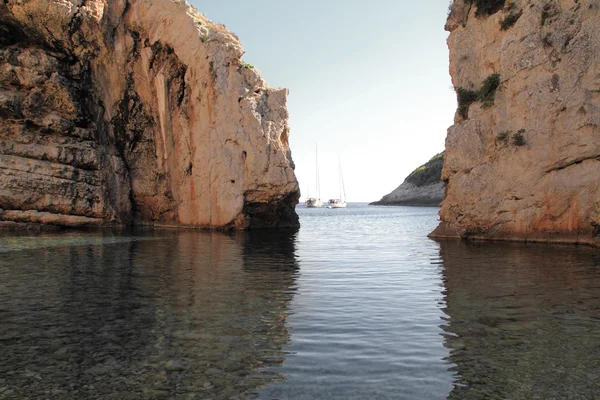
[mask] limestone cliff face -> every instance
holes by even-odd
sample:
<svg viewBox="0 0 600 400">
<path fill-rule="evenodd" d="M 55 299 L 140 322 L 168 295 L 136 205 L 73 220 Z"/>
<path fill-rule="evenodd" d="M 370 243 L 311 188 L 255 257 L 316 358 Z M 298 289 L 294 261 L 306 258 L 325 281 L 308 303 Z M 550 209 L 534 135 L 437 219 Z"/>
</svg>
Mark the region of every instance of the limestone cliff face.
<svg viewBox="0 0 600 400">
<path fill-rule="evenodd" d="M 0 4 L 0 210 L 0 222 L 9 223 L 44 223 L 68 226 L 87 226 L 141 224 L 220 228 L 285 227 L 299 224 L 293 208 L 300 197 L 288 143 L 287 89 L 270 89 L 254 68 L 240 61 L 243 51 L 237 38 L 222 26 L 213 24 L 182 0 L 3 0 Z"/>
<path fill-rule="evenodd" d="M 455 0 L 445 29 L 451 32 L 448 41 L 450 52 L 450 71 L 460 101 L 454 124 L 448 131 L 443 177 L 446 194 L 440 213 L 442 223 L 433 236 L 454 236 L 496 239 L 599 243 L 600 198 L 600 4 L 597 0 L 490 1 L 476 0 L 471 1 Z"/>
<path fill-rule="evenodd" d="M 370 204 L 373 205 L 392 205 L 415 206 L 439 206 L 444 197 L 444 192 L 441 180 L 441 175 L 443 164 L 443 152 L 435 156 L 425 164 L 420 166 L 409 175 L 401 185 L 378 201 Z"/>
</svg>

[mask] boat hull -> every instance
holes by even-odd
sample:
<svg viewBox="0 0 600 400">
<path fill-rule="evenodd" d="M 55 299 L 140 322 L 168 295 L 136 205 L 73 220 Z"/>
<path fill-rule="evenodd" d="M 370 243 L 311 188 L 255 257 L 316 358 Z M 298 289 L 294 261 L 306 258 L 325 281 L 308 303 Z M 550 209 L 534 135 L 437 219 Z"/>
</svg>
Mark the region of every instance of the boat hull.
<svg viewBox="0 0 600 400">
<path fill-rule="evenodd" d="M 323 205 L 322 200 L 312 199 L 313 198 L 306 200 L 305 205 L 308 208 L 321 208 Z"/>
<path fill-rule="evenodd" d="M 328 203 L 327 208 L 333 209 L 334 208 L 346 208 L 347 204 L 345 201 L 335 200 L 330 200 Z"/>
</svg>

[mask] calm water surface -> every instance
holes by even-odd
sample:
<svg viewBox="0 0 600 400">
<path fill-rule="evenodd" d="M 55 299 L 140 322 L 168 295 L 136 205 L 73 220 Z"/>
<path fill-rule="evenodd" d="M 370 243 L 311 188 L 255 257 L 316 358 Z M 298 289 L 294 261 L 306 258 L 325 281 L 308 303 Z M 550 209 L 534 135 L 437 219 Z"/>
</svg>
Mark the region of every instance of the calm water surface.
<svg viewBox="0 0 600 400">
<path fill-rule="evenodd" d="M 255 232 L 230 234 L 185 232 L 28 235 L 0 234 L 0 399 L 247 399 L 596 399 L 600 390 L 600 251 L 585 247 L 490 243 L 481 244 L 427 240 L 426 235 L 437 224 L 437 208 L 351 206 L 340 210 L 298 208 L 302 225 L 300 232 Z"/>
</svg>

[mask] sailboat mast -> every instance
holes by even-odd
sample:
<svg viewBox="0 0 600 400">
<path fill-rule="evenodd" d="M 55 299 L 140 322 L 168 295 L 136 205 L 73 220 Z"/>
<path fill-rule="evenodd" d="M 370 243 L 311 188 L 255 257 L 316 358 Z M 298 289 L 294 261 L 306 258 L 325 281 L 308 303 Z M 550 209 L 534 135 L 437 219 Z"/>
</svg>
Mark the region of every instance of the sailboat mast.
<svg viewBox="0 0 600 400">
<path fill-rule="evenodd" d="M 318 196 L 319 201 L 321 196 L 320 189 L 319 168 L 318 163 L 318 146 L 316 143 L 316 180 L 318 195 Z"/>
<path fill-rule="evenodd" d="M 343 174 L 342 176 L 342 186 L 344 198 L 343 199 L 345 203 L 346 200 L 346 195 L 344 182 L 343 178 Z"/>
<path fill-rule="evenodd" d="M 341 201 L 345 201 L 346 196 L 344 183 L 343 178 L 342 170 L 341 165 L 341 157 L 339 157 L 339 169 L 340 189 L 340 199 Z M 342 194 L 343 192 L 343 196 L 342 198 Z"/>
<path fill-rule="evenodd" d="M 340 194 L 339 196 L 340 202 L 342 199 L 342 194 L 341 171 L 341 160 L 339 156 L 338 157 L 338 181 Z"/>
</svg>

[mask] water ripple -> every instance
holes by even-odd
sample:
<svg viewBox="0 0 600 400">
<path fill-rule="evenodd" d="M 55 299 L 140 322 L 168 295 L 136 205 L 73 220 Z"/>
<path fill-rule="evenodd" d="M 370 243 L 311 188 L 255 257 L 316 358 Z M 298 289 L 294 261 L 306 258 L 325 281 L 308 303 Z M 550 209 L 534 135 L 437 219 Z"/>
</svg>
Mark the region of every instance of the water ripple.
<svg viewBox="0 0 600 400">
<path fill-rule="evenodd" d="M 0 233 L 0 398 L 115 399 L 372 399 L 595 398 L 600 391 L 600 258 L 596 249 L 499 243 L 483 244 L 428 240 L 426 235 L 437 223 L 437 208 L 382 207 L 352 206 L 339 210 L 298 208 L 303 228 L 297 232 L 255 232 L 232 234 L 190 232 L 24 235 Z"/>
</svg>

